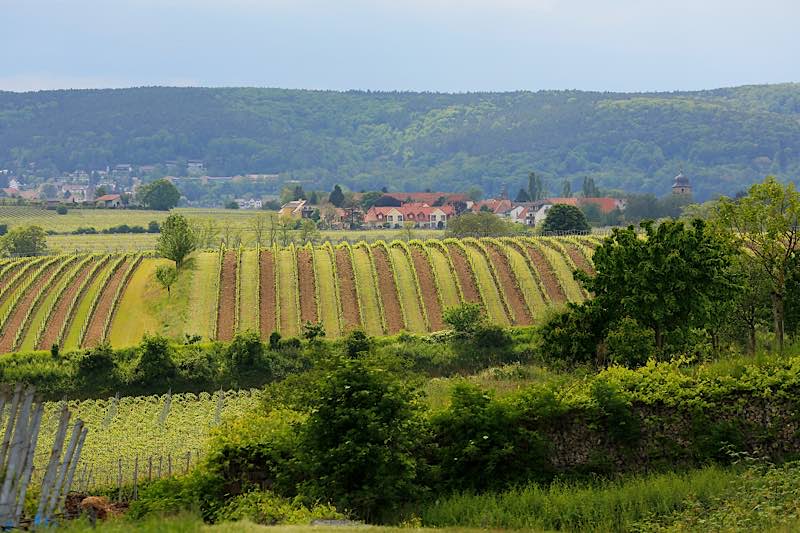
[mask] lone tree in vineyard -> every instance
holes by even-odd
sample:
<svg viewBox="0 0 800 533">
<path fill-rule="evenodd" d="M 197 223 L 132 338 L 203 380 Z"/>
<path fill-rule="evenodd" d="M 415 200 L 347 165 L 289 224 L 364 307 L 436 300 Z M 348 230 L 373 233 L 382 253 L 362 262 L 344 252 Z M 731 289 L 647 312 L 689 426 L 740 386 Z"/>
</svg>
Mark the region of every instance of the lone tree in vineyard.
<svg viewBox="0 0 800 533">
<path fill-rule="evenodd" d="M 173 260 L 177 269 L 181 268 L 187 256 L 193 252 L 196 248 L 197 240 L 185 217 L 177 214 L 170 214 L 161 227 L 161 233 L 157 242 L 157 252 L 163 257 Z"/>
<path fill-rule="evenodd" d="M 178 275 L 178 270 L 174 267 L 166 265 L 161 265 L 156 268 L 155 275 L 156 279 L 163 288 L 164 286 L 169 296 L 170 294 L 171 287 L 177 279 Z"/>
</svg>

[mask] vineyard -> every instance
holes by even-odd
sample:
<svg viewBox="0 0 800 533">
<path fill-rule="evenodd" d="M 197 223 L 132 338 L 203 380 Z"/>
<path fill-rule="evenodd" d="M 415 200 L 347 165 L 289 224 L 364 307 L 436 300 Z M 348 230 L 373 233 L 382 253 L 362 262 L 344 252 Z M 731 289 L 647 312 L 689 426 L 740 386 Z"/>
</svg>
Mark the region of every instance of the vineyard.
<svg viewBox="0 0 800 533">
<path fill-rule="evenodd" d="M 0 261 L 0 353 L 48 349 L 56 343 L 63 350 L 94 346 L 106 340 L 118 347 L 137 343 L 145 333 L 160 333 L 177 339 L 185 333 L 229 341 L 239 331 L 259 331 L 264 339 L 275 330 L 286 336 L 298 336 L 306 322 L 322 322 L 328 337 L 336 337 L 358 327 L 373 335 L 394 334 L 401 331 L 421 333 L 443 329 L 442 311 L 466 301 L 479 304 L 493 322 L 504 325 L 529 325 L 540 319 L 549 307 L 582 300 L 588 296 L 572 275 L 576 268 L 591 272 L 591 255 L 600 240 L 594 237 L 462 239 L 363 242 L 247 249 L 242 248 L 197 252 L 170 296 L 154 281 L 155 266 L 165 261 L 138 253 L 114 254 L 72 254 Z"/>
</svg>

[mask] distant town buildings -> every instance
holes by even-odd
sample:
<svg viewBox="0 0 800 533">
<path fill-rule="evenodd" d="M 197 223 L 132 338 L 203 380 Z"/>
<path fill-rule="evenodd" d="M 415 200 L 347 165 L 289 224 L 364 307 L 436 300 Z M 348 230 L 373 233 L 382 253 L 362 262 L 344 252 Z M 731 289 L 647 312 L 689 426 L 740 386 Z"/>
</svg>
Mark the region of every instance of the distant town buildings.
<svg viewBox="0 0 800 533">
<path fill-rule="evenodd" d="M 672 195 L 691 196 L 692 192 L 692 188 L 688 178 L 681 172 L 674 178 L 674 182 L 672 186 Z"/>
</svg>

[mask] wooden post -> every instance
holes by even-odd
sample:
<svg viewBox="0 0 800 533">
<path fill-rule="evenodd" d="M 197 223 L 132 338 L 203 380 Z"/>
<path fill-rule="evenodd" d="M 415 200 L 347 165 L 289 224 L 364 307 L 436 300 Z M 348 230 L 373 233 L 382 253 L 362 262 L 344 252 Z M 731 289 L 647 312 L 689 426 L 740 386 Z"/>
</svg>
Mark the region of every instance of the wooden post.
<svg viewBox="0 0 800 533">
<path fill-rule="evenodd" d="M 10 442 L 16 419 L 18 407 L 22 391 L 23 383 L 17 383 L 14 389 L 14 392 L 9 411 L 9 418 L 6 427 L 2 443 L 0 446 L 0 464 L 5 464 L 6 460 L 6 456 Z"/>
<path fill-rule="evenodd" d="M 190 463 L 191 457 L 191 451 L 187 451 L 186 458 L 185 470 L 185 474 L 188 474 L 189 470 Z"/>
<path fill-rule="evenodd" d="M 83 421 L 77 420 L 73 428 L 73 431 L 55 483 L 51 492 L 45 513 L 48 520 L 58 509 L 62 492 L 67 476 L 74 453 L 83 432 Z"/>
<path fill-rule="evenodd" d="M 28 444 L 27 455 L 20 482 L 17 499 L 17 505 L 15 511 L 15 525 L 18 525 L 18 521 L 23 513 L 27 488 L 30 482 L 33 471 L 33 465 L 35 458 L 35 450 L 37 445 L 44 408 L 44 404 L 40 401 L 33 415 L 31 435 Z"/>
<path fill-rule="evenodd" d="M 118 487 L 117 500 L 121 502 L 122 500 L 122 459 L 121 456 L 118 460 L 118 470 L 117 483 Z"/>
<path fill-rule="evenodd" d="M 171 477 L 172 475 L 172 466 L 171 453 L 172 452 L 168 453 L 168 460 L 167 467 L 168 471 L 167 473 L 168 477 Z"/>
<path fill-rule="evenodd" d="M 47 469 L 44 476 L 41 488 L 41 495 L 35 519 L 35 524 L 46 523 L 48 518 L 45 514 L 49 495 L 56 477 L 61 451 L 65 437 L 70 415 L 65 403 L 62 407 L 60 421 L 52 447 Z"/>
<path fill-rule="evenodd" d="M 69 458 L 67 476 L 65 483 L 62 488 L 55 511 L 57 512 L 61 512 L 66 496 L 69 492 L 73 481 L 75 471 L 80 458 L 80 456 L 85 439 L 88 433 L 88 429 L 83 426 L 79 436 L 77 445 L 72 454 Z M 83 422 L 79 420 L 82 426 Z"/>
<path fill-rule="evenodd" d="M 5 465 L 5 475 L 0 492 L 0 524 L 6 527 L 15 525 L 16 495 L 16 488 L 18 480 L 25 466 L 29 444 L 29 427 L 31 420 L 31 409 L 33 401 L 33 389 L 29 388 L 25 393 L 21 409 L 16 418 L 13 435 L 8 451 L 8 459 Z M 9 418 L 9 428 L 13 421 Z M 11 414 L 16 414 L 13 409 Z"/>
<path fill-rule="evenodd" d="M 148 457 L 148 481 L 152 481 L 152 469 L 153 465 L 152 460 L 152 455 Z"/>
<path fill-rule="evenodd" d="M 135 456 L 133 475 L 133 492 L 132 499 L 135 500 L 138 498 L 138 455 Z"/>
</svg>

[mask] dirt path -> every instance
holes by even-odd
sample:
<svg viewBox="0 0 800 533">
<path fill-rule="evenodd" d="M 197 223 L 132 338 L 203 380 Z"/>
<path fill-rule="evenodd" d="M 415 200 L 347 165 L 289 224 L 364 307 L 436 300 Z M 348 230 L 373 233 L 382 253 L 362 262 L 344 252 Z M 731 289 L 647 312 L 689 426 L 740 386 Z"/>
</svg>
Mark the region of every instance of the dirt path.
<svg viewBox="0 0 800 533">
<path fill-rule="evenodd" d="M 423 301 L 431 327 L 433 331 L 439 331 L 444 329 L 444 325 L 442 319 L 442 307 L 439 299 L 434 277 L 431 267 L 424 253 L 415 246 L 410 246 L 412 261 L 418 277 Z"/>
<path fill-rule="evenodd" d="M 507 301 L 513 312 L 515 318 L 514 325 L 530 325 L 533 321 L 532 317 L 525 303 L 524 296 L 510 265 L 506 254 L 501 252 L 494 244 L 488 243 L 486 247 L 489 257 L 494 265 L 496 270 Z"/>
<path fill-rule="evenodd" d="M 82 346 L 83 347 L 91 347 L 95 346 L 101 342 L 106 319 L 113 307 L 114 302 L 113 299 L 116 294 L 117 289 L 122 282 L 125 272 L 131 260 L 127 258 L 117 269 L 103 288 L 99 301 L 91 317 Z"/>
<path fill-rule="evenodd" d="M 217 337 L 218 340 L 228 341 L 233 338 L 235 325 L 236 289 L 237 263 L 237 255 L 235 250 L 227 250 L 224 255 L 220 282 L 220 291 L 218 304 Z"/>
<path fill-rule="evenodd" d="M 352 263 L 349 253 L 344 249 L 340 248 L 336 248 L 334 253 L 336 264 L 336 271 L 340 293 L 340 297 L 344 321 L 344 329 L 345 331 L 360 327 L 359 303 L 355 286 L 355 281 Z"/>
<path fill-rule="evenodd" d="M 379 283 L 379 292 L 382 299 L 388 331 L 389 335 L 401 331 L 404 327 L 403 318 L 401 307 L 390 261 L 384 248 L 375 246 L 372 250 Z"/>
<path fill-rule="evenodd" d="M 47 286 L 50 282 L 53 273 L 58 265 L 53 264 L 26 290 L 24 294 L 18 302 L 3 331 L 0 337 L 0 353 L 8 353 L 14 348 L 13 344 L 18 330 L 23 324 L 28 312 L 41 288 Z"/>
<path fill-rule="evenodd" d="M 271 250 L 262 250 L 260 253 L 260 262 L 259 303 L 260 331 L 262 338 L 267 337 L 276 329 L 276 310 L 275 276 L 274 259 Z"/>
<path fill-rule="evenodd" d="M 555 275 L 550 264 L 541 252 L 529 244 L 525 243 L 524 246 L 536 269 L 545 291 L 550 298 L 552 302 L 558 304 L 565 303 L 567 300 L 566 296 Z"/>
<path fill-rule="evenodd" d="M 448 244 L 447 247 L 449 251 L 464 297 L 467 302 L 482 304 L 480 293 L 473 277 L 471 267 L 462 250 L 454 244 Z"/>
<path fill-rule="evenodd" d="M 595 273 L 594 269 L 590 262 L 587 261 L 585 257 L 575 245 L 568 243 L 564 243 L 564 247 L 570 257 L 577 267 L 579 269 L 590 275 L 594 275 Z"/>
<path fill-rule="evenodd" d="M 315 323 L 318 322 L 316 300 L 316 290 L 312 255 L 307 249 L 301 249 L 297 251 L 298 284 L 300 300 L 300 318 L 302 324 L 309 322 Z"/>
<path fill-rule="evenodd" d="M 49 349 L 57 340 L 58 335 L 65 322 L 70 319 L 67 315 L 71 303 L 75 298 L 78 291 L 95 263 L 94 261 L 90 261 L 79 271 L 62 294 L 47 320 L 47 325 L 37 349 Z"/>
</svg>

